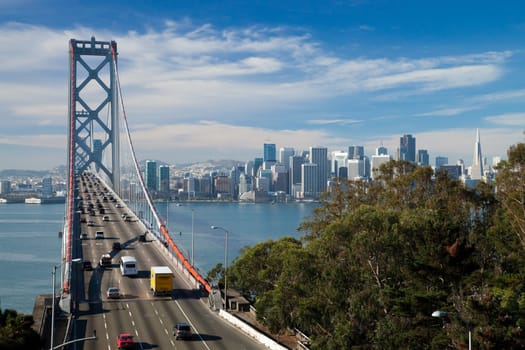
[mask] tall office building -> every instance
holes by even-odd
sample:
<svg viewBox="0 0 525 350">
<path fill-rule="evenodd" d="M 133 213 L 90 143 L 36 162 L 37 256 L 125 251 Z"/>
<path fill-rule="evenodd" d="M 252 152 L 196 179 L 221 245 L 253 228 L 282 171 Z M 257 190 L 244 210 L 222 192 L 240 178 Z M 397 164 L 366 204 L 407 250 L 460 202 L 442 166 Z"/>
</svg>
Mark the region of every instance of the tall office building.
<svg viewBox="0 0 525 350">
<path fill-rule="evenodd" d="M 400 145 L 399 149 L 398 160 L 404 160 L 416 163 L 416 138 L 409 134 L 405 134 L 400 139 Z"/>
<path fill-rule="evenodd" d="M 301 185 L 301 198 L 317 198 L 320 192 L 319 183 L 320 183 L 319 178 L 319 172 L 318 165 L 313 163 L 305 163 L 301 165 L 301 176 L 302 180 Z"/>
<path fill-rule="evenodd" d="M 0 182 L 0 194 L 9 194 L 11 189 L 11 184 L 9 180 L 3 180 L 1 181 Z"/>
<path fill-rule="evenodd" d="M 279 163 L 285 166 L 286 169 L 289 169 L 290 167 L 289 161 L 291 156 L 292 156 L 296 153 L 295 152 L 294 148 L 285 147 L 281 147 L 279 151 Z"/>
<path fill-rule="evenodd" d="M 435 161 L 435 168 L 438 169 L 442 166 L 448 164 L 448 157 L 440 156 L 436 156 Z"/>
<path fill-rule="evenodd" d="M 317 188 L 319 189 L 318 193 L 326 191 L 327 187 L 327 183 L 330 171 L 329 163 L 328 158 L 328 149 L 324 147 L 310 147 L 310 163 L 317 164 L 317 168 L 318 174 L 317 179 L 318 183 Z"/>
<path fill-rule="evenodd" d="M 53 195 L 53 190 L 52 179 L 50 178 L 43 178 L 42 183 L 42 197 L 52 197 Z"/>
<path fill-rule="evenodd" d="M 259 169 L 260 168 L 261 168 L 264 161 L 264 159 L 262 158 L 255 158 L 254 160 L 253 167 L 252 171 L 251 176 L 256 177 L 258 173 Z"/>
<path fill-rule="evenodd" d="M 101 162 L 102 160 L 102 148 L 103 144 L 101 139 L 94 139 L 93 142 L 93 156 L 95 161 L 97 162 Z"/>
<path fill-rule="evenodd" d="M 302 155 L 295 155 L 290 157 L 289 164 L 290 164 L 289 173 L 289 184 L 290 194 L 295 197 L 296 193 L 295 194 L 296 185 L 300 184 L 302 180 L 302 173 L 301 166 L 306 161 Z"/>
<path fill-rule="evenodd" d="M 335 176 L 339 176 L 339 168 L 348 166 L 347 165 L 348 157 L 348 153 L 340 150 L 336 151 L 332 151 L 331 156 L 331 173 Z"/>
<path fill-rule="evenodd" d="M 419 151 L 418 149 L 417 160 L 418 165 L 424 166 L 428 166 L 429 164 L 429 155 L 427 150 L 421 149 Z"/>
<path fill-rule="evenodd" d="M 265 143 L 264 146 L 264 150 L 263 161 L 266 162 L 275 162 L 277 161 L 276 154 L 276 145 L 274 144 L 269 144 Z"/>
<path fill-rule="evenodd" d="M 161 165 L 160 167 L 159 165 L 159 191 L 164 194 L 169 194 L 170 190 L 170 170 L 169 166 L 165 165 Z"/>
<path fill-rule="evenodd" d="M 379 174 L 379 170 L 381 165 L 387 163 L 391 160 L 391 157 L 387 154 L 376 154 L 371 157 L 371 173 L 370 177 L 373 179 L 377 178 Z"/>
<path fill-rule="evenodd" d="M 348 147 L 348 159 L 363 159 L 364 155 L 364 147 L 362 146 L 353 145 Z"/>
<path fill-rule="evenodd" d="M 480 141 L 480 136 L 479 129 L 477 129 L 476 136 L 476 141 L 474 147 L 474 154 L 472 166 L 471 165 L 470 178 L 473 180 L 480 180 L 484 178 L 483 164 L 483 160 Z"/>
<path fill-rule="evenodd" d="M 146 162 L 145 177 L 146 186 L 148 190 L 152 191 L 156 191 L 158 186 L 157 185 L 157 169 L 156 162 L 151 160 L 147 160 Z"/>
<path fill-rule="evenodd" d="M 380 147 L 376 148 L 376 153 L 374 154 L 379 155 L 388 155 L 388 152 L 387 148 L 381 145 Z"/>
</svg>

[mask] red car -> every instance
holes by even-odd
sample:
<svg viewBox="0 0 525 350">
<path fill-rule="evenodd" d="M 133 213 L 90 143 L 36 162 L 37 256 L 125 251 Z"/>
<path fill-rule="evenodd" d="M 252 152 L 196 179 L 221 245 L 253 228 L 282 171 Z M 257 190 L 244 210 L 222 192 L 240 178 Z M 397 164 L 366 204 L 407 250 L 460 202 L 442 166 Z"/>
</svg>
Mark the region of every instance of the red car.
<svg viewBox="0 0 525 350">
<path fill-rule="evenodd" d="M 118 336 L 117 341 L 117 345 L 118 349 L 130 349 L 134 348 L 134 342 L 133 337 L 131 334 L 127 333 L 123 333 Z"/>
</svg>

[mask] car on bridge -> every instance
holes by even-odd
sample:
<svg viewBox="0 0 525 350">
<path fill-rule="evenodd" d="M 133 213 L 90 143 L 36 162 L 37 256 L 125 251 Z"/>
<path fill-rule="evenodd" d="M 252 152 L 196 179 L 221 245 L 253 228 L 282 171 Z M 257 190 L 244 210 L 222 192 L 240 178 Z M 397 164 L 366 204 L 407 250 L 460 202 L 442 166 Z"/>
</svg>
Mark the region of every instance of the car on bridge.
<svg viewBox="0 0 525 350">
<path fill-rule="evenodd" d="M 192 333 L 190 325 L 186 323 L 177 323 L 173 328 L 173 333 L 175 337 L 176 340 L 181 339 L 191 339 L 192 337 Z"/>
<path fill-rule="evenodd" d="M 115 287 L 109 287 L 107 291 L 107 298 L 112 299 L 116 299 L 120 298 L 120 292 L 119 288 Z"/>
<path fill-rule="evenodd" d="M 82 262 L 82 266 L 83 270 L 88 271 L 94 270 L 93 269 L 91 262 L 89 260 L 85 260 Z"/>
<path fill-rule="evenodd" d="M 131 349 L 135 347 L 135 343 L 131 334 L 127 333 L 121 333 L 117 338 L 117 348 L 120 349 Z"/>
</svg>

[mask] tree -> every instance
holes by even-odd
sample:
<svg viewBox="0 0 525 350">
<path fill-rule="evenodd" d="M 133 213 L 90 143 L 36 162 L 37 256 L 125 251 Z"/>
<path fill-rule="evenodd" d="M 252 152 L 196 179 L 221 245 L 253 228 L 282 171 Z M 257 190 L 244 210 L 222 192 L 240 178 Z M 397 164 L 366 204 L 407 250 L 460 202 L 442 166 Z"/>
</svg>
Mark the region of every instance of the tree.
<svg viewBox="0 0 525 350">
<path fill-rule="evenodd" d="M 0 310 L 0 349 L 6 350 L 27 349 L 29 350 L 34 349 L 40 349 L 40 337 L 31 327 L 33 323 L 33 318 L 30 316 L 18 314 L 15 310 L 6 309 L 5 311 Z"/>
</svg>

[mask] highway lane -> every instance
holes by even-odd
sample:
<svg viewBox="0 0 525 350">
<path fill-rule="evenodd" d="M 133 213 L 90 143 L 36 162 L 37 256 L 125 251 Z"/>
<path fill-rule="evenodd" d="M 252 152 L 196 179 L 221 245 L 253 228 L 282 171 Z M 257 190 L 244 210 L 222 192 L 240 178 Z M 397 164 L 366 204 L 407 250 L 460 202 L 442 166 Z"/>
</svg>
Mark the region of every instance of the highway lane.
<svg viewBox="0 0 525 350">
<path fill-rule="evenodd" d="M 96 207 L 98 198 L 104 210 L 102 215 L 95 208 L 95 215 L 90 215 L 88 211 L 81 216 L 87 220 L 82 225 L 82 231 L 88 234 L 89 240 L 78 240 L 82 245 L 83 259 L 91 261 L 94 271 L 84 271 L 84 300 L 79 307 L 79 317 L 74 326 L 75 338 L 80 338 L 91 335 L 96 328 L 97 340 L 83 342 L 81 349 L 116 349 L 116 338 L 119 333 L 130 333 L 134 335 L 138 349 L 264 349 L 265 347 L 223 320 L 207 306 L 206 298 L 201 298 L 198 291 L 194 290 L 173 265 L 173 260 L 163 245 L 149 237 L 145 243 L 138 240 L 138 236 L 146 230 L 140 221 L 125 221 L 122 217 L 122 213 L 131 213 L 126 207 L 117 208 L 116 204 L 122 202 L 103 201 L 103 190 L 93 183 L 86 193 L 81 185 L 80 190 L 82 196 L 90 195 L 91 199 L 83 199 L 84 208 L 91 202 Z M 175 289 L 172 297 L 153 297 L 149 287 L 149 268 L 155 265 L 169 265 L 175 276 L 174 283 Z M 118 266 L 118 259 L 124 255 L 132 255 L 137 259 L 139 270 L 138 277 L 123 277 Z M 175 340 L 172 329 L 177 322 L 185 322 L 191 324 L 194 335 L 190 341 Z M 106 296 L 106 288 L 118 286 L 123 297 L 117 300 L 108 300 Z M 112 256 L 113 265 L 105 269 L 97 265 L 101 256 L 107 253 Z M 114 250 L 112 246 L 118 240 L 123 246 L 123 250 Z M 95 239 L 95 231 L 104 231 L 104 239 Z M 93 221 L 94 226 L 86 226 L 89 220 Z M 109 221 L 103 221 L 103 215 L 109 216 Z"/>
</svg>

